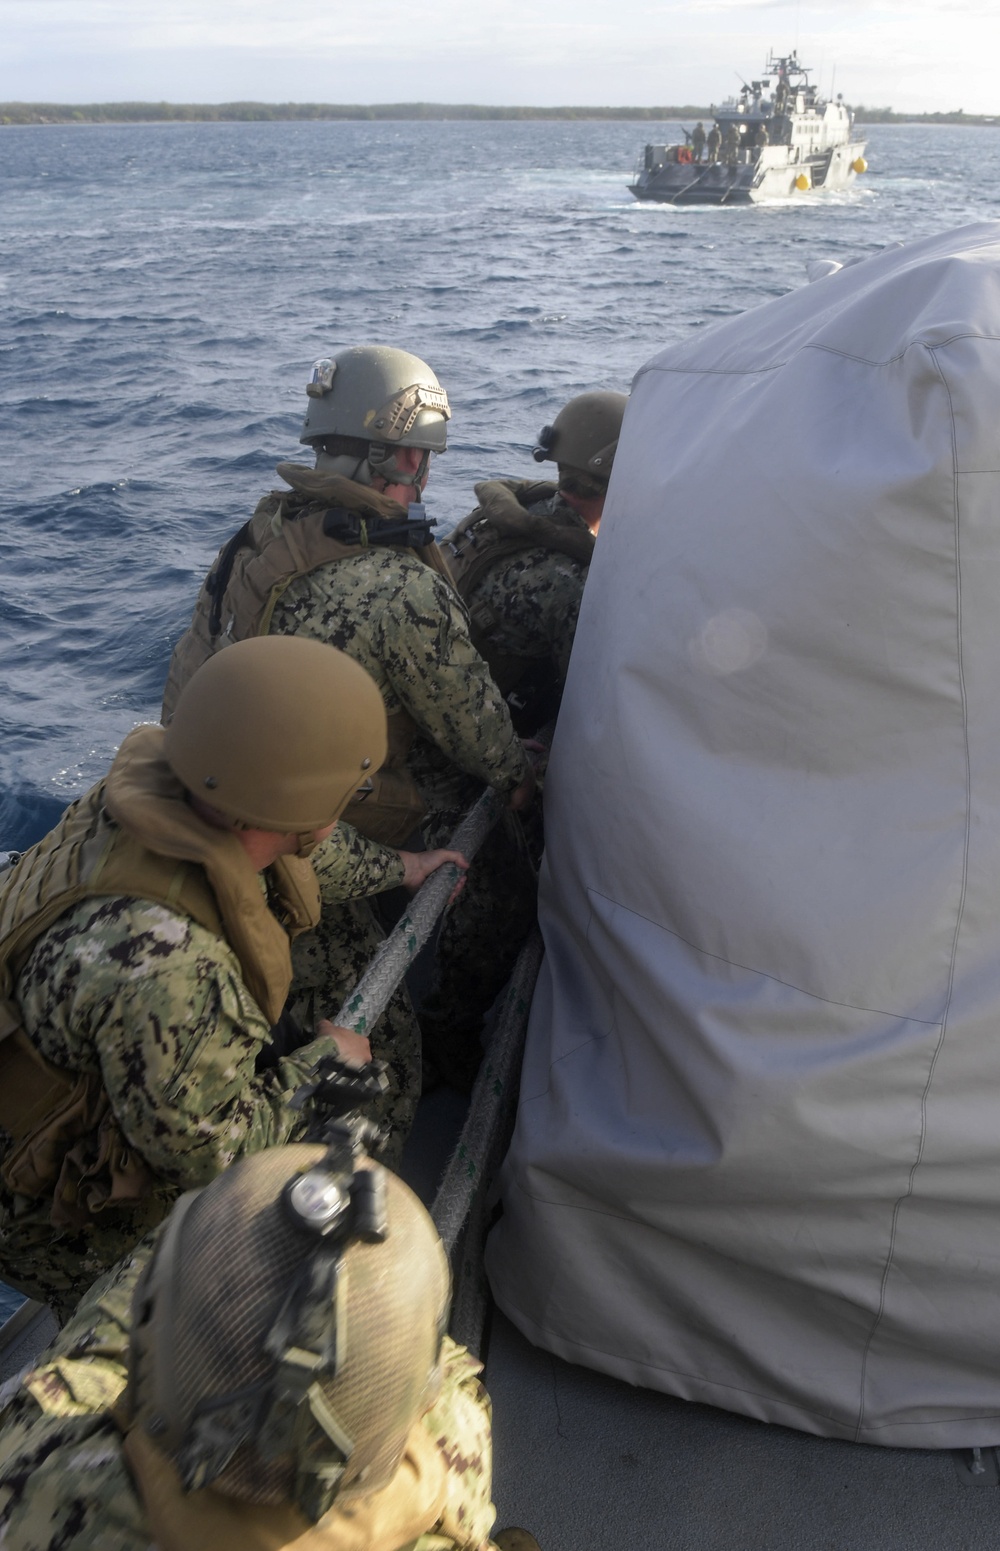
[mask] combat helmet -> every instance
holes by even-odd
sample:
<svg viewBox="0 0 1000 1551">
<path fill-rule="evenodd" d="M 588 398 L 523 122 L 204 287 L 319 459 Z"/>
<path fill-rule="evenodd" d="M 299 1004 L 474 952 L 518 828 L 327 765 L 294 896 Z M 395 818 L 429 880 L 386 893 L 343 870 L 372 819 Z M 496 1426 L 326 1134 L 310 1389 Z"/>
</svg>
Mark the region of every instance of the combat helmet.
<svg viewBox="0 0 1000 1551">
<path fill-rule="evenodd" d="M 383 346 L 355 346 L 316 361 L 306 390 L 309 400 L 299 440 L 316 448 L 317 467 L 368 484 L 379 475 L 392 483 L 420 485 L 426 473 L 430 454 L 447 450 L 447 423 L 451 413 L 447 395 L 431 368 L 418 357 L 400 349 Z M 418 448 L 423 452 L 418 472 L 407 474 L 396 468 L 395 450 L 400 447 Z"/>
<path fill-rule="evenodd" d="M 606 490 L 616 451 L 627 400 L 627 395 L 609 391 L 591 391 L 571 399 L 561 410 L 552 424 L 542 428 L 532 455 L 536 461 L 555 461 L 559 467 L 561 485 L 569 486 L 564 469 L 576 477 L 571 481 L 578 494 L 600 494 Z"/>
<path fill-rule="evenodd" d="M 427 1212 L 405 1184 L 366 1156 L 361 1141 L 366 1122 L 342 1122 L 328 1146 L 295 1145 L 269 1149 L 240 1161 L 205 1188 L 181 1198 L 168 1220 L 134 1295 L 128 1397 L 131 1420 L 174 1464 L 185 1492 L 211 1486 L 215 1492 L 250 1505 L 294 1505 L 314 1524 L 334 1502 L 377 1490 L 389 1482 L 400 1463 L 408 1433 L 439 1393 L 441 1350 L 449 1299 L 449 1269 L 440 1241 Z"/>
<path fill-rule="evenodd" d="M 164 755 L 171 769 L 189 792 L 240 825 L 303 836 L 334 823 L 352 796 L 379 768 L 387 755 L 386 712 L 374 680 L 353 659 L 330 645 L 301 636 L 252 637 L 229 645 L 204 661 L 183 688 L 164 738 Z"/>
</svg>

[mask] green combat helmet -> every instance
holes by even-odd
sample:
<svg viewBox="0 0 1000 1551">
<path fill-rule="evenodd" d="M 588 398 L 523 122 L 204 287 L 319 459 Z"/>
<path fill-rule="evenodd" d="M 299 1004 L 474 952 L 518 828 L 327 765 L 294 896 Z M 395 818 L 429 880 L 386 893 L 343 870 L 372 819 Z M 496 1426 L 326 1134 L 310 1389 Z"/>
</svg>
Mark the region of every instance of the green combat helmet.
<svg viewBox="0 0 1000 1551">
<path fill-rule="evenodd" d="M 383 346 L 355 346 L 315 362 L 307 391 L 309 402 L 299 440 L 316 448 L 317 468 L 368 485 L 378 476 L 391 483 L 419 486 L 426 473 L 430 454 L 447 450 L 447 423 L 451 413 L 447 395 L 433 371 L 421 359 L 402 350 Z M 401 472 L 396 466 L 395 448 L 410 447 L 424 451 L 416 474 Z"/>
<path fill-rule="evenodd" d="M 301 636 L 262 636 L 233 643 L 206 660 L 184 686 L 164 739 L 164 754 L 171 769 L 188 791 L 242 826 L 304 836 L 335 822 L 355 792 L 383 765 L 387 751 L 386 713 L 381 695 L 370 676 L 351 657 L 329 645 Z"/>
<path fill-rule="evenodd" d="M 619 439 L 627 398 L 624 394 L 608 391 L 591 391 L 571 399 L 561 410 L 553 423 L 542 428 L 532 455 L 537 462 L 555 461 L 559 468 L 560 486 L 582 496 L 597 496 L 606 491 Z"/>
<path fill-rule="evenodd" d="M 185 1493 L 207 1488 L 241 1504 L 295 1507 L 313 1524 L 338 1501 L 377 1491 L 393 1478 L 412 1428 L 439 1393 L 441 1348 L 449 1300 L 449 1272 L 442 1246 L 428 1214 L 409 1188 L 364 1153 L 365 1122 L 345 1123 L 332 1133 L 329 1147 L 298 1145 L 270 1149 L 240 1161 L 202 1190 L 185 1196 L 175 1207 L 135 1292 L 128 1397 L 131 1420 L 175 1466 Z"/>
</svg>

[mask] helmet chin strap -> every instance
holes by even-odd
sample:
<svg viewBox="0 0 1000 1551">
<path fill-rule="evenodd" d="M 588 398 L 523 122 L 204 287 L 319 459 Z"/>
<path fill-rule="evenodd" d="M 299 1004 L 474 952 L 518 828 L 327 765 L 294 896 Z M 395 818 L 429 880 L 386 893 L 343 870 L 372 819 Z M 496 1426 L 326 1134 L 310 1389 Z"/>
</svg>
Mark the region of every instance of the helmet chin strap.
<svg viewBox="0 0 1000 1551">
<path fill-rule="evenodd" d="M 399 469 L 395 450 L 379 443 L 372 443 L 368 452 L 367 466 L 372 476 L 384 479 L 388 485 L 400 485 L 408 487 L 416 487 L 414 499 L 420 501 L 420 486 L 426 476 L 429 464 L 430 452 L 426 449 L 421 450 L 421 457 L 417 468 L 412 474 Z"/>
<path fill-rule="evenodd" d="M 329 454 L 317 449 L 316 458 L 316 468 L 323 473 L 340 476 L 366 486 L 371 486 L 373 479 L 373 472 L 366 456 L 358 457 L 354 454 Z"/>
<path fill-rule="evenodd" d="M 430 451 L 423 448 L 418 468 L 411 474 L 397 468 L 396 452 L 384 444 L 371 443 L 366 457 L 357 458 L 351 454 L 329 454 L 318 450 L 316 457 L 316 468 L 326 473 L 340 475 L 365 486 L 372 486 L 375 479 L 383 479 L 387 484 L 415 487 L 414 500 L 420 502 L 420 487 L 428 471 Z"/>
</svg>

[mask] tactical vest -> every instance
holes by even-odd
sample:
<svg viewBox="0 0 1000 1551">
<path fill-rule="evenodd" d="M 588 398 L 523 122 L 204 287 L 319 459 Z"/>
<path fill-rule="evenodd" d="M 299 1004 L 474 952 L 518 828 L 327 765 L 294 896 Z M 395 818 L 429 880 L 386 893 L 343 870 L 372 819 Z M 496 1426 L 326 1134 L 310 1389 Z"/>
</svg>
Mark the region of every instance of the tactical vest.
<svg viewBox="0 0 1000 1551">
<path fill-rule="evenodd" d="M 448 561 L 458 589 L 470 613 L 473 644 L 488 663 L 492 675 L 510 707 L 516 730 L 523 735 L 534 732 L 556 712 L 559 688 L 555 664 L 500 651 L 493 639 L 502 621 L 489 601 L 474 596 L 481 580 L 501 562 L 537 547 L 565 555 L 588 567 L 596 544 L 594 537 L 574 512 L 573 521 L 530 509 L 554 498 L 559 487 L 547 482 L 491 480 L 475 486 L 480 505 L 462 521 L 445 542 Z"/>
<path fill-rule="evenodd" d="M 355 482 L 296 464 L 279 464 L 278 473 L 293 489 L 264 496 L 251 518 L 221 550 L 199 594 L 190 627 L 177 644 L 171 661 L 163 704 L 163 722 L 169 722 L 184 684 L 207 658 L 231 642 L 269 633 L 275 606 L 291 583 L 320 567 L 362 553 L 374 546 L 406 547 L 452 584 L 449 568 L 432 537 L 430 520 L 412 521 L 401 504 Z M 399 845 L 411 835 L 427 811 L 405 764 L 417 728 L 407 713 L 399 708 L 388 716 L 388 756 L 363 797 L 354 797 L 342 816 L 363 834 L 382 843 Z"/>
<path fill-rule="evenodd" d="M 316 924 L 319 916 L 319 888 L 309 862 L 283 857 L 267 872 L 274 903 L 269 909 L 256 872 L 235 835 L 203 824 L 185 803 L 183 789 L 162 758 L 163 728 L 137 727 L 125 740 L 107 778 L 68 809 L 54 830 L 21 858 L 0 885 L 0 1124 L 14 1140 L 0 1167 L 0 1177 L 12 1192 L 32 1199 L 53 1197 L 52 1221 L 59 1226 L 79 1225 L 105 1206 L 132 1204 L 156 1188 L 156 1182 L 122 1137 L 97 1073 L 65 1072 L 54 1067 L 37 1051 L 23 1028 L 15 997 L 15 982 L 38 938 L 74 904 L 92 897 L 136 897 L 186 915 L 229 944 L 239 960 L 246 985 L 271 1023 L 278 1020 L 291 983 L 290 937 Z"/>
<path fill-rule="evenodd" d="M 123 1452 L 144 1506 L 152 1545 L 158 1551 L 286 1551 L 356 1551 L 363 1544 L 367 1551 L 397 1551 L 399 1534 L 385 1534 L 380 1508 L 397 1492 L 421 1500 L 420 1477 L 424 1451 L 407 1450 L 394 1479 L 377 1492 L 329 1512 L 314 1526 L 292 1505 L 253 1504 L 229 1497 L 211 1487 L 185 1493 L 175 1466 L 142 1426 L 131 1423 L 127 1394 L 109 1412 L 124 1436 Z M 466 1544 L 462 1525 L 449 1519 L 442 1526 L 441 1544 Z M 433 1518 L 424 1529 L 434 1532 Z M 424 1424 L 414 1423 L 414 1434 Z"/>
</svg>

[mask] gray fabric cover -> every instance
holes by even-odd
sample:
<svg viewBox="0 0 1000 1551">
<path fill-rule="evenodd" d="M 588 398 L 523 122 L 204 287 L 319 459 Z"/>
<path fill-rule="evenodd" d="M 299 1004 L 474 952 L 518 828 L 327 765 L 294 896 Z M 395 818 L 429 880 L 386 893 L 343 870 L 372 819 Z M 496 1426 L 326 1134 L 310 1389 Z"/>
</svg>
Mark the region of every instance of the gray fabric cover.
<svg viewBox="0 0 1000 1551">
<path fill-rule="evenodd" d="M 965 228 L 849 266 L 653 358 L 635 382 L 583 608 L 546 790 L 548 848 L 541 898 L 547 956 L 533 1006 L 517 1128 L 503 1178 L 504 1216 L 490 1239 L 488 1262 L 497 1302 L 534 1343 L 629 1381 L 813 1432 L 889 1445 L 936 1447 L 1000 1443 L 1000 223 Z"/>
</svg>

